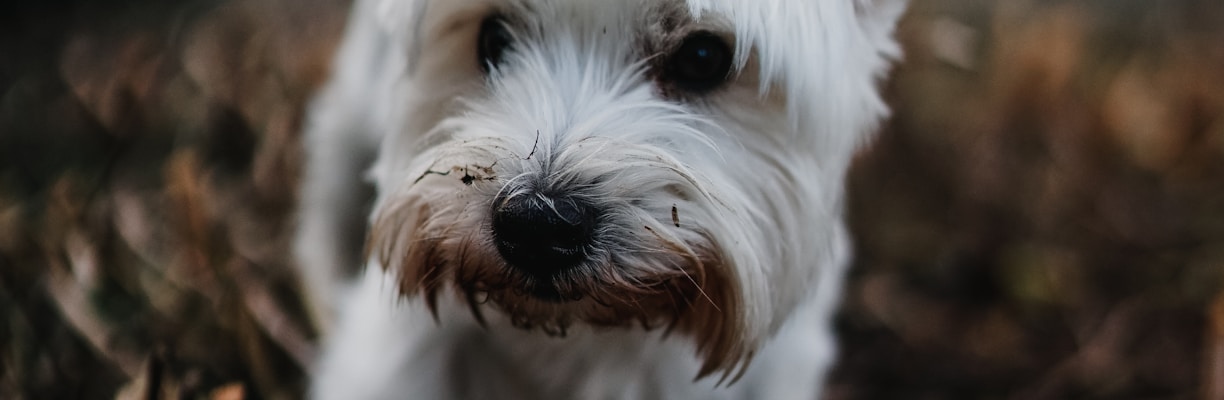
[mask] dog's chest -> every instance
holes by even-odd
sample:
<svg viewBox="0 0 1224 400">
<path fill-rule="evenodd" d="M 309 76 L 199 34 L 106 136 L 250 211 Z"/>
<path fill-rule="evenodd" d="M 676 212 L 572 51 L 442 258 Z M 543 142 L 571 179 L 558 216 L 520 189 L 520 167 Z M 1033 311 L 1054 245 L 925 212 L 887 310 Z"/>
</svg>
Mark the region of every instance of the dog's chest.
<svg viewBox="0 0 1224 400">
<path fill-rule="evenodd" d="M 447 390 L 457 398 L 544 399 L 582 398 L 599 399 L 654 399 L 677 398 L 717 398 L 716 393 L 726 395 L 725 390 L 713 391 L 712 383 L 703 381 L 695 386 L 692 381 L 699 366 L 692 349 L 676 337 L 663 338 L 658 333 L 621 330 L 576 333 L 564 338 L 547 337 L 536 333 L 520 332 L 508 326 L 484 328 L 472 327 L 440 330 L 423 339 L 421 350 L 433 353 L 441 359 L 434 367 L 445 368 Z"/>
</svg>

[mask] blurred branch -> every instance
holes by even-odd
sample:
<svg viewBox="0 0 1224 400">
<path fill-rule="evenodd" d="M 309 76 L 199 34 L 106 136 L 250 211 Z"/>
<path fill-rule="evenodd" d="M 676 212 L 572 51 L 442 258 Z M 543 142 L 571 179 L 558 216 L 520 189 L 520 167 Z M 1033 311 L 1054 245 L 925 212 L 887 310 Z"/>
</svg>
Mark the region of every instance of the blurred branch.
<svg viewBox="0 0 1224 400">
<path fill-rule="evenodd" d="M 116 342 L 119 334 L 106 323 L 94 310 L 91 303 L 86 296 L 88 290 L 80 286 L 77 279 L 60 263 L 53 261 L 49 271 L 46 286 L 50 298 L 58 308 L 68 324 L 102 356 L 114 364 L 126 376 L 130 378 L 140 375 L 143 355 L 110 345 Z"/>
<path fill-rule="evenodd" d="M 301 332 L 305 331 L 285 311 L 267 289 L 273 285 L 253 272 L 254 265 L 247 261 L 239 258 L 234 258 L 229 264 L 229 275 L 239 287 L 243 298 L 243 303 L 257 325 L 305 371 L 311 371 L 316 350 L 314 344 Z"/>
<path fill-rule="evenodd" d="M 1208 312 L 1208 328 L 1206 334 L 1206 344 L 1204 348 L 1204 387 L 1203 396 L 1204 400 L 1219 400 L 1224 399 L 1224 292 L 1221 292 L 1216 298 Z"/>
</svg>

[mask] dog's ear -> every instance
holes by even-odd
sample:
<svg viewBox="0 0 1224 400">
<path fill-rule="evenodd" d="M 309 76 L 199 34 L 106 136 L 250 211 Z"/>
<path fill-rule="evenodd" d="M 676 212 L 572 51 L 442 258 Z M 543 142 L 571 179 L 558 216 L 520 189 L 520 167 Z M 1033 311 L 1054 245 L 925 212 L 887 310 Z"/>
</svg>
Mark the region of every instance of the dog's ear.
<svg viewBox="0 0 1224 400">
<path fill-rule="evenodd" d="M 403 72 L 406 63 L 413 58 L 416 48 L 415 39 L 421 17 L 428 1 L 424 0 L 356 0 L 353 5 L 346 26 L 344 37 L 334 57 L 332 76 L 328 86 L 324 88 L 323 97 L 338 97 L 336 107 L 322 107 L 319 112 L 342 108 L 347 104 L 359 103 L 355 108 L 363 113 L 368 112 L 368 104 L 361 104 L 371 97 L 369 91 L 387 88 L 386 82 L 394 82 L 397 75 Z M 343 92 L 332 95 L 327 94 L 328 90 Z"/>
<path fill-rule="evenodd" d="M 370 11 L 374 13 L 373 18 L 377 23 L 375 28 L 388 39 L 405 52 L 407 73 L 412 73 L 421 49 L 421 32 L 425 27 L 424 19 L 430 0 L 366 0 L 366 2 L 375 3 Z"/>
<path fill-rule="evenodd" d="M 373 44 L 369 46 L 379 48 L 374 53 L 395 52 L 395 56 L 406 58 L 408 70 L 411 70 L 411 61 L 416 58 L 420 45 L 418 41 L 426 8 L 429 4 L 429 0 L 356 0 L 350 17 L 346 39 L 356 36 L 360 38 L 350 40 Z"/>
<path fill-rule="evenodd" d="M 894 59 L 900 55 L 900 49 L 893 37 L 893 33 L 898 21 L 905 11 L 909 2 L 908 0 L 855 0 L 855 9 L 859 19 L 861 28 L 867 36 L 869 41 L 883 54 Z"/>
</svg>

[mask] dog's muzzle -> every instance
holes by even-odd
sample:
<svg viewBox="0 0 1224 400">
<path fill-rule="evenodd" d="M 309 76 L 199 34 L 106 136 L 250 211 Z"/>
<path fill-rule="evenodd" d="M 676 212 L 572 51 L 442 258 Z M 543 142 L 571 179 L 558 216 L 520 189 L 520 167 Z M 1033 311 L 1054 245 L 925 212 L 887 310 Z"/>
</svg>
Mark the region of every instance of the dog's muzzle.
<svg viewBox="0 0 1224 400">
<path fill-rule="evenodd" d="M 550 282 L 558 275 L 573 269 L 586 261 L 593 245 L 599 217 L 598 211 L 593 205 L 572 196 L 529 193 L 512 196 L 502 196 L 493 201 L 492 230 L 493 238 L 499 253 L 510 267 L 541 282 Z M 551 291 L 551 285 L 537 285 L 537 290 Z M 536 293 L 542 297 L 551 297 L 544 293 Z"/>
</svg>

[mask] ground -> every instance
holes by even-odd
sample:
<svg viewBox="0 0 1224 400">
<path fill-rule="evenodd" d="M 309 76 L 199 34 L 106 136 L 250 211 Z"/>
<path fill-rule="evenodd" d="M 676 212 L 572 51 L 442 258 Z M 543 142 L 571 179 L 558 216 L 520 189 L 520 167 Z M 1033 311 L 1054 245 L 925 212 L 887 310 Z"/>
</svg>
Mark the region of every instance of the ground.
<svg viewBox="0 0 1224 400">
<path fill-rule="evenodd" d="M 858 254 L 836 325 L 842 352 L 826 393 L 830 399 L 1020 398 L 1155 399 L 1224 399 L 1224 45 L 1224 6 L 1214 0 L 1131 0 L 1037 1 L 916 0 L 899 32 L 908 56 L 884 88 L 896 112 L 851 171 L 849 215 Z M 0 6 L 0 327 L 0 398 L 166 398 L 217 399 L 301 397 L 316 333 L 304 316 L 288 245 L 293 226 L 301 158 L 299 131 L 304 104 L 323 79 L 345 18 L 343 0 L 194 0 L 182 2 L 53 0 Z"/>
</svg>

